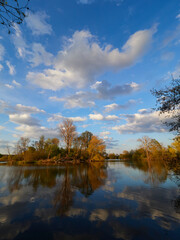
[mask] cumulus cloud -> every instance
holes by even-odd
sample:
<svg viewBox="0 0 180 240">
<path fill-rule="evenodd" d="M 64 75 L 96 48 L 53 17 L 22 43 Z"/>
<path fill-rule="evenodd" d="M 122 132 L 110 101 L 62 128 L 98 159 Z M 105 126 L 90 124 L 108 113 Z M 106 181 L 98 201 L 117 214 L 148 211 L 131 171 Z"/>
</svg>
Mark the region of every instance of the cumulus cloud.
<svg viewBox="0 0 180 240">
<path fill-rule="evenodd" d="M 59 98 L 55 96 L 48 98 L 53 101 L 64 102 L 64 107 L 69 109 L 72 108 L 84 108 L 91 107 L 95 106 L 95 102 L 93 100 L 94 94 L 93 94 L 89 92 L 87 93 L 88 92 L 79 91 L 72 95 L 66 97 L 60 98 Z"/>
<path fill-rule="evenodd" d="M 140 86 L 140 85 L 134 82 L 128 83 L 121 85 L 117 85 L 113 86 L 105 80 L 101 81 L 101 82 L 99 81 L 95 83 L 95 84 L 91 86 L 91 88 L 96 90 L 97 92 L 97 98 L 102 99 L 112 99 L 116 96 L 120 95 L 124 95 L 129 94 L 135 91 L 139 90 Z"/>
<path fill-rule="evenodd" d="M 102 114 L 89 114 L 89 118 L 92 120 L 103 120 L 104 118 Z"/>
<path fill-rule="evenodd" d="M 21 125 L 17 127 L 16 126 L 16 130 L 23 132 L 21 135 L 21 136 L 30 138 L 37 139 L 41 136 L 43 135 L 47 138 L 51 138 L 58 137 L 59 133 L 58 129 L 56 128 L 49 128 L 42 126 L 31 126 L 25 125 Z"/>
<path fill-rule="evenodd" d="M 102 48 L 93 35 L 88 31 L 77 31 L 73 34 L 72 38 L 68 39 L 63 49 L 58 54 L 55 60 L 53 69 L 46 69 L 42 72 L 29 72 L 27 75 L 27 80 L 45 89 L 57 90 L 66 87 L 74 87 L 81 88 L 95 81 L 96 77 L 100 75 L 106 71 L 116 71 L 129 66 L 135 63 L 144 53 L 148 48 L 151 42 L 155 29 L 153 28 L 136 32 L 132 35 L 130 37 L 124 45 L 121 50 L 114 48 L 110 45 L 108 45 L 104 48 Z"/>
<path fill-rule="evenodd" d="M 6 102 L 2 100 L 0 100 L 0 113 L 14 114 L 18 113 L 16 114 L 24 114 L 22 113 L 30 114 L 45 113 L 45 111 L 34 106 L 27 106 L 20 104 L 16 104 L 15 106 L 11 105 Z"/>
<path fill-rule="evenodd" d="M 104 106 L 106 112 L 108 112 L 116 110 L 126 109 L 136 104 L 137 102 L 136 100 L 130 99 L 127 103 L 123 104 L 120 104 L 114 103 L 107 105 Z"/>
<path fill-rule="evenodd" d="M 103 116 L 104 115 L 97 113 L 93 113 L 95 114 L 89 114 L 89 118 L 92 120 L 96 120 L 101 121 L 101 120 L 110 121 L 115 121 L 121 119 L 119 117 L 115 115 L 111 115 Z"/>
<path fill-rule="evenodd" d="M 43 44 L 37 43 L 33 43 L 32 47 L 32 51 L 30 59 L 29 57 L 29 62 L 31 62 L 33 67 L 38 66 L 38 65 L 43 64 L 47 66 L 52 64 L 53 60 L 51 59 L 53 59 L 53 55 L 45 50 L 45 48 L 41 45 Z"/>
<path fill-rule="evenodd" d="M 5 127 L 0 125 L 0 130 L 4 129 Z"/>
<path fill-rule="evenodd" d="M 65 117 L 60 114 L 53 114 L 53 116 L 49 118 L 48 117 L 48 122 L 54 121 L 52 122 L 56 121 L 57 122 L 64 120 L 62 119 L 68 119 L 73 121 L 74 122 L 82 122 L 88 119 L 85 118 L 87 117 L 78 117 L 80 116 L 74 117 Z"/>
<path fill-rule="evenodd" d="M 167 130 L 166 126 L 161 123 L 165 120 L 168 120 L 165 115 L 162 114 L 160 115 L 159 111 L 155 111 L 151 112 L 145 109 L 143 109 L 138 112 L 139 113 L 131 114 L 124 115 L 126 114 L 124 114 L 120 116 L 125 118 L 126 123 L 122 125 L 118 125 L 111 128 L 114 130 L 117 130 L 120 134 L 127 133 L 133 134 L 134 133 L 144 133 L 159 132 L 163 132 L 167 131 Z"/>
<path fill-rule="evenodd" d="M 10 75 L 14 75 L 16 73 L 15 68 L 10 62 L 11 61 L 6 61 L 6 65 L 7 65 L 9 69 L 9 73 Z"/>
<path fill-rule="evenodd" d="M 49 17 L 45 12 L 40 11 L 35 13 L 29 12 L 27 19 L 26 17 L 25 20 L 25 21 L 27 25 L 31 30 L 33 35 L 42 35 L 46 34 L 50 35 L 52 33 L 52 29 L 51 25 L 46 21 L 50 18 Z"/>
<path fill-rule="evenodd" d="M 92 91 L 79 91 L 72 95 L 70 95 L 66 97 L 59 98 L 55 96 L 48 98 L 53 101 L 65 102 L 64 105 L 65 108 L 81 108 L 94 107 L 95 105 L 95 100 L 102 99 L 112 99 L 117 96 L 122 95 L 124 95 L 132 93 L 140 88 L 140 84 L 139 86 L 138 84 L 133 82 L 122 85 L 116 85 L 112 87 L 111 86 L 106 80 L 102 81 L 99 81 L 92 85 L 91 87 Z M 133 105 L 133 101 L 136 101 L 134 100 L 129 100 L 129 102 L 125 105 L 118 105 L 117 108 L 127 108 L 131 105 Z M 110 107 L 107 109 L 110 110 Z"/>
<path fill-rule="evenodd" d="M 39 125 L 39 121 L 28 114 L 24 113 L 25 114 L 9 114 L 9 120 L 14 123 L 19 124 L 21 124 L 31 126 L 37 126 Z"/>
<path fill-rule="evenodd" d="M 20 104 L 16 104 L 15 108 L 14 106 L 14 111 L 22 113 L 30 113 L 28 114 L 37 113 L 45 113 L 45 111 L 41 109 L 36 108 L 38 107 L 32 106 L 27 106 Z"/>
</svg>

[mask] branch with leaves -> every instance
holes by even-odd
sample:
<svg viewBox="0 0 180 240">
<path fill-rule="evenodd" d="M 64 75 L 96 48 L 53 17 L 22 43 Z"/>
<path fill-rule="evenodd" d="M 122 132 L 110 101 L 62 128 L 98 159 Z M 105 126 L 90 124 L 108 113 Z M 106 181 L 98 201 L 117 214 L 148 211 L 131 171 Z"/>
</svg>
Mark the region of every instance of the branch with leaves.
<svg viewBox="0 0 180 240">
<path fill-rule="evenodd" d="M 21 24 L 26 16 L 26 11 L 30 10 L 29 9 L 28 5 L 30 0 L 25 0 L 20 2 L 22 3 L 19 3 L 19 0 L 0 0 L 0 23 L 8 28 L 8 33 L 11 33 L 11 29 L 14 25 L 15 24 Z"/>
<path fill-rule="evenodd" d="M 161 90 L 158 90 L 154 89 L 151 91 L 153 95 L 157 98 L 157 108 L 156 110 L 160 111 L 161 114 L 164 113 L 170 114 L 168 115 L 171 116 L 171 121 L 165 122 L 166 125 L 170 127 L 170 131 L 177 131 L 178 135 L 179 134 L 180 126 L 180 79 L 172 79 L 171 86 L 165 88 Z"/>
</svg>

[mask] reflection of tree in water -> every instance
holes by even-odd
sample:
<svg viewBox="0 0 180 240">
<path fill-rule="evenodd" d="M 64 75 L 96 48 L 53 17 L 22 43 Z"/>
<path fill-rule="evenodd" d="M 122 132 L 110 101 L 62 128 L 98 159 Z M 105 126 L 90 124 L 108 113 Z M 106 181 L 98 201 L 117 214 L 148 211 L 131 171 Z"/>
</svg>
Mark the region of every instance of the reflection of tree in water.
<svg viewBox="0 0 180 240">
<path fill-rule="evenodd" d="M 10 178 L 8 178 L 8 184 L 9 192 L 13 192 L 13 191 L 18 190 L 24 185 L 22 184 L 23 178 L 23 171 L 22 167 L 17 167 L 19 168 L 13 168 L 11 172 L 10 173 Z"/>
<path fill-rule="evenodd" d="M 157 186 L 157 185 L 166 181 L 168 176 L 178 187 L 178 191 L 180 194 L 180 176 L 179 165 L 175 164 L 172 168 L 172 165 L 170 170 L 169 172 L 169 168 L 165 165 L 163 161 L 159 160 L 159 162 L 156 158 L 156 160 L 151 160 L 150 164 L 148 167 L 148 163 L 144 160 L 129 162 L 131 161 L 124 162 L 125 166 L 135 168 L 133 169 L 138 169 L 142 171 L 146 174 L 146 178 L 145 178 L 144 182 L 150 184 Z M 174 208 L 177 213 L 180 213 L 180 195 L 171 201 Z"/>
<path fill-rule="evenodd" d="M 145 177 L 144 182 L 148 184 L 157 185 L 166 181 L 168 176 L 168 171 L 164 164 L 161 160 L 154 160 L 152 158 L 148 165 L 146 160 L 133 161 L 129 161 L 125 162 L 124 163 L 125 166 L 130 167 L 136 169 L 138 169 L 144 172 L 145 173 Z"/>
<path fill-rule="evenodd" d="M 74 190 L 77 189 L 86 197 L 90 195 L 97 189 L 104 184 L 107 177 L 106 167 L 106 163 L 92 163 L 90 164 L 68 165 L 60 167 L 22 167 L 12 168 L 9 175 L 8 183 L 9 191 L 12 192 L 26 186 L 32 186 L 33 190 L 37 191 L 39 186 L 51 188 L 55 187 L 55 192 L 53 198 L 53 204 L 56 211 L 57 215 L 64 215 L 69 209 L 72 204 L 73 204 Z"/>
<path fill-rule="evenodd" d="M 147 176 L 145 180 L 145 183 L 150 183 L 148 184 L 156 185 L 156 186 L 166 181 L 168 176 L 168 172 L 164 165 L 163 166 L 163 162 L 159 161 L 151 161 L 149 167 L 147 174 Z"/>
<path fill-rule="evenodd" d="M 56 185 L 56 177 L 57 175 L 61 175 L 61 171 L 57 168 L 34 168 L 28 167 L 30 168 L 24 167 L 14 167 L 10 172 L 10 176 L 8 180 L 8 183 L 9 191 L 12 192 L 15 190 L 19 190 L 21 187 L 26 186 L 32 186 L 34 191 L 37 191 L 38 187 L 40 186 L 52 188 L 53 187 Z"/>
<path fill-rule="evenodd" d="M 76 166 L 78 165 L 71 167 L 66 167 L 65 173 L 63 177 L 63 180 L 58 187 L 58 188 L 55 192 L 53 203 L 56 210 L 56 214 L 59 215 L 63 215 L 69 210 L 73 203 L 73 198 L 75 194 L 74 189 L 78 188 L 81 193 L 87 197 L 91 194 L 97 189 L 104 184 L 105 180 L 107 177 L 106 169 L 104 168 L 104 164 L 99 164 L 95 163 L 97 164 L 83 164 Z"/>
<path fill-rule="evenodd" d="M 69 174 L 69 170 L 67 166 L 65 172 L 63 181 L 60 184 L 55 192 L 53 202 L 54 207 L 56 210 L 56 214 L 59 215 L 64 215 L 69 209 L 73 202 L 73 200 L 74 192 L 72 187 L 70 178 Z"/>
<path fill-rule="evenodd" d="M 105 180 L 107 177 L 107 175 L 105 163 L 91 163 L 91 165 L 86 164 L 81 166 L 78 168 L 74 168 L 73 179 L 73 185 L 77 187 L 83 195 L 87 196 L 86 197 L 90 195 L 97 189 L 101 186 L 104 185 Z"/>
<path fill-rule="evenodd" d="M 180 213 L 180 175 L 179 171 L 177 172 L 176 170 L 175 172 L 171 172 L 170 179 L 178 186 L 178 190 L 179 196 L 176 198 L 172 200 L 172 204 L 174 208 L 177 213 Z"/>
</svg>

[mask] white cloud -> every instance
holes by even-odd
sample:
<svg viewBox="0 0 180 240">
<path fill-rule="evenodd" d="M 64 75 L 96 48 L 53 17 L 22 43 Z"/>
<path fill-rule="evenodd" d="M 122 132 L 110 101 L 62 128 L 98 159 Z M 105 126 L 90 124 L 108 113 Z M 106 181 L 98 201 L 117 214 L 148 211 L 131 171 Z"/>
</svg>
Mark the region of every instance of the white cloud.
<svg viewBox="0 0 180 240">
<path fill-rule="evenodd" d="M 108 131 L 104 131 L 100 133 L 100 136 L 105 136 L 110 135 L 110 132 Z"/>
<path fill-rule="evenodd" d="M 161 122 L 165 120 L 168 121 L 167 115 L 160 114 L 158 111 L 150 112 L 149 111 L 145 109 L 141 109 L 140 111 L 139 109 L 139 113 L 123 115 L 120 115 L 125 118 L 127 124 L 119 125 L 112 127 L 113 130 L 117 130 L 120 134 L 127 133 L 133 134 L 134 133 L 144 133 L 159 132 L 163 132 L 167 131 L 167 129 L 165 125 Z"/>
<path fill-rule="evenodd" d="M 48 122 L 54 121 L 58 122 L 63 120 L 64 119 L 69 119 L 73 121 L 74 122 L 82 122 L 88 119 L 85 118 L 87 117 L 78 117 L 80 116 L 74 117 L 65 117 L 59 114 L 53 114 L 53 116 L 49 118 L 48 117 Z"/>
<path fill-rule="evenodd" d="M 117 49 L 113 49 L 111 45 L 108 45 L 103 49 L 96 40 L 94 36 L 88 31 L 77 31 L 73 34 L 72 38 L 68 39 L 62 51 L 59 51 L 57 58 L 55 60 L 53 69 L 46 69 L 42 72 L 29 72 L 27 75 L 27 80 L 45 89 L 57 90 L 66 87 L 72 87 L 81 88 L 95 81 L 96 77 L 107 71 L 115 71 L 129 66 L 135 63 L 144 53 L 148 48 L 151 42 L 155 29 L 153 28 L 151 29 L 139 31 L 130 36 L 128 40 L 124 45 L 121 50 Z"/>
<path fill-rule="evenodd" d="M 23 113 L 25 114 L 9 114 L 9 120 L 14 123 L 19 124 L 21 124 L 31 126 L 37 126 L 39 125 L 39 121 L 36 119 L 30 116 L 30 114 L 29 114 Z"/>
<path fill-rule="evenodd" d="M 13 84 L 18 87 L 23 86 L 21 84 L 14 80 L 13 79 L 12 84 Z"/>
<path fill-rule="evenodd" d="M 115 115 L 111 115 L 103 116 L 104 115 L 97 113 L 93 113 L 95 114 L 89 114 L 89 118 L 92 120 L 96 120 L 101 121 L 101 120 L 110 121 L 115 121 L 119 119 L 119 117 Z"/>
<path fill-rule="evenodd" d="M 21 136 L 30 138 L 37 139 L 41 136 L 43 135 L 47 138 L 51 138 L 60 136 L 59 135 L 59 133 L 58 129 L 49 128 L 42 126 L 31 126 L 25 125 L 21 125 L 17 127 L 16 126 L 16 130 L 23 132 L 23 134 L 21 134 Z"/>
<path fill-rule="evenodd" d="M 179 21 L 180 17 L 180 15 L 179 13 L 176 17 L 176 19 L 178 19 Z"/>
<path fill-rule="evenodd" d="M 124 95 L 129 94 L 135 91 L 139 90 L 140 86 L 140 85 L 134 82 L 128 83 L 122 85 L 118 85 L 112 86 L 105 80 L 101 81 L 103 82 L 97 82 L 92 86 L 90 87 L 92 88 L 96 90 L 97 90 L 97 98 L 102 99 L 112 99 L 116 96 L 120 95 Z"/>
<path fill-rule="evenodd" d="M 13 89 L 15 87 L 9 84 L 5 84 L 4 86 L 10 89 Z"/>
<path fill-rule="evenodd" d="M 72 120 L 74 122 L 82 122 L 87 120 L 86 117 L 68 117 L 68 119 Z"/>
<path fill-rule="evenodd" d="M 9 69 L 9 73 L 10 75 L 14 75 L 16 73 L 15 68 L 9 61 L 6 61 L 6 65 L 7 65 Z"/>
<path fill-rule="evenodd" d="M 89 118 L 92 120 L 103 120 L 104 118 L 102 114 L 89 114 Z"/>
<path fill-rule="evenodd" d="M 38 107 L 32 106 L 26 106 L 21 104 L 17 104 L 14 108 L 14 111 L 22 113 L 29 113 L 27 114 L 34 113 L 45 113 L 45 111 L 41 109 L 36 108 Z"/>
<path fill-rule="evenodd" d="M 27 113 L 25 114 L 30 114 L 45 113 L 45 111 L 34 106 L 26 106 L 21 104 L 17 104 L 14 106 L 10 105 L 6 102 L 2 100 L 0 100 L 0 113 L 16 114 L 16 113 L 20 114 Z"/>
<path fill-rule="evenodd" d="M 37 66 L 41 64 L 43 64 L 47 66 L 52 65 L 53 61 L 53 55 L 45 50 L 45 48 L 41 45 L 43 44 L 37 43 L 33 43 L 32 48 L 31 57 L 29 58 L 29 62 L 31 62 L 33 67 Z"/>
<path fill-rule="evenodd" d="M 1 44 L 0 45 L 0 61 L 2 61 L 4 56 L 5 52 L 4 46 Z"/>
<path fill-rule="evenodd" d="M 15 24 L 14 27 L 15 32 L 12 36 L 12 39 L 15 46 L 17 50 L 19 56 L 23 58 L 25 58 L 25 57 L 28 52 L 27 47 L 28 49 L 28 46 L 22 35 L 22 33 L 19 25 Z"/>
<path fill-rule="evenodd" d="M 52 29 L 51 25 L 46 21 L 50 18 L 49 17 L 45 12 L 37 12 L 35 13 L 29 12 L 29 14 L 27 18 L 25 18 L 25 21 L 27 25 L 31 30 L 33 35 L 42 35 L 46 34 L 50 35 L 52 33 Z"/>
<path fill-rule="evenodd" d="M 136 104 L 137 102 L 138 101 L 132 99 L 130 100 L 126 103 L 124 104 L 120 104 L 114 103 L 107 105 L 104 106 L 106 112 L 108 112 L 116 110 L 126 109 Z"/>
<path fill-rule="evenodd" d="M 103 119 L 110 121 L 118 120 L 120 118 L 118 116 L 114 115 L 108 115 Z"/>
<path fill-rule="evenodd" d="M 38 43 L 34 43 L 30 44 L 26 43 L 26 41 L 23 37 L 20 27 L 17 25 L 14 26 L 15 32 L 12 36 L 13 42 L 17 50 L 18 54 L 18 56 L 25 59 L 25 57 L 27 61 L 30 62 L 33 67 L 35 67 L 41 64 L 43 64 L 47 66 L 51 65 L 53 61 L 52 59 L 53 55 L 45 50 L 44 46 L 42 44 Z"/>
<path fill-rule="evenodd" d="M 77 92 L 73 95 L 72 95 L 65 97 L 61 98 L 53 97 L 48 98 L 53 101 L 65 102 L 64 105 L 64 107 L 69 109 L 72 108 L 77 108 L 75 107 L 82 108 L 93 107 L 95 106 L 95 102 L 92 100 L 93 96 L 93 94 L 81 91 L 79 92 Z"/>
<path fill-rule="evenodd" d="M 108 82 L 104 80 L 104 81 L 101 82 L 99 81 L 92 85 L 91 88 L 93 91 L 79 91 L 72 95 L 65 97 L 59 98 L 55 96 L 48 98 L 53 101 L 65 102 L 64 105 L 65 108 L 81 108 L 94 107 L 95 105 L 95 100 L 102 99 L 112 99 L 116 96 L 129 94 L 134 92 L 135 91 L 139 90 L 140 86 L 136 83 L 133 82 L 122 85 L 116 85 L 112 87 L 111 86 Z M 116 107 L 120 109 L 123 108 L 127 108 L 134 104 L 135 104 L 134 100 L 129 100 L 127 104 L 123 105 L 119 105 Z M 110 108 L 109 106 L 108 110 L 109 112 Z M 96 92 L 94 92 L 95 89 Z"/>
<path fill-rule="evenodd" d="M 0 73 L 3 69 L 4 68 L 2 64 L 0 64 Z"/>
</svg>

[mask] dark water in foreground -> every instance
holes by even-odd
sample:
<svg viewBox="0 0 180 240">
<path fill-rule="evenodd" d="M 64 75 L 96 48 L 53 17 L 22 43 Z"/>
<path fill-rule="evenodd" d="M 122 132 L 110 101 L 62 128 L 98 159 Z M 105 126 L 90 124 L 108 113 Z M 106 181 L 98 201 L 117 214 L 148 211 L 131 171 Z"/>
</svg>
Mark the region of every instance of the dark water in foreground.
<svg viewBox="0 0 180 240">
<path fill-rule="evenodd" d="M 94 239 L 122 239 L 126 240 L 137 239 L 159 239 L 180 239 L 180 194 L 178 186 L 178 176 L 168 173 L 164 168 L 156 167 L 150 171 L 119 162 L 115 163 L 110 162 L 105 164 L 97 163 L 90 166 L 83 164 L 77 166 L 61 167 L 16 167 L 0 166 L 0 239 L 29 239 L 33 240 L 40 239 L 46 240 L 55 239 L 79 240 Z"/>
</svg>

